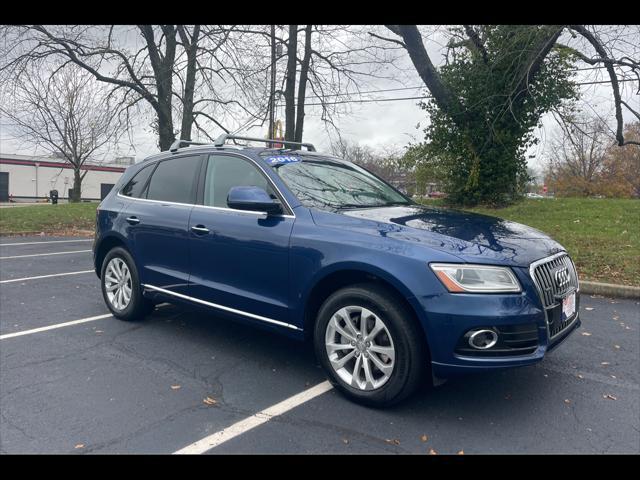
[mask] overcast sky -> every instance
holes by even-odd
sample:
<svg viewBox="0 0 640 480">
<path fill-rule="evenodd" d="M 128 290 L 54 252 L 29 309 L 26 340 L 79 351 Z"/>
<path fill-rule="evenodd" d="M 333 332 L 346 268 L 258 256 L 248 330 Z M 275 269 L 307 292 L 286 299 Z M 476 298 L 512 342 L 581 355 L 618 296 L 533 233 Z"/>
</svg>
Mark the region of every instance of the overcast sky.
<svg viewBox="0 0 640 480">
<path fill-rule="evenodd" d="M 427 120 L 425 112 L 419 108 L 417 100 L 399 100 L 383 102 L 352 103 L 347 106 L 348 111 L 334 119 L 342 137 L 347 140 L 376 148 L 396 147 L 400 149 L 412 141 L 420 141 L 423 137 L 423 129 Z M 399 65 L 405 71 L 393 78 L 369 82 L 368 89 L 411 87 L 417 88 L 376 94 L 377 98 L 415 97 L 426 93 L 405 52 Z M 613 119 L 614 108 L 610 86 L 605 84 L 580 87 L 583 94 L 580 105 L 586 113 L 596 112 L 603 117 Z M 133 133 L 134 147 L 122 145 L 108 156 L 132 155 L 138 161 L 158 151 L 156 138 L 149 127 L 142 122 Z M 306 106 L 304 141 L 315 143 L 319 150 L 328 150 L 331 136 L 335 137 L 335 131 L 327 128 L 320 118 L 320 107 Z M 528 153 L 534 157 L 528 160 L 531 166 L 541 171 L 547 141 L 556 128 L 554 119 L 549 115 L 543 119 L 544 127 L 535 131 L 541 142 Z M 30 148 L 25 148 L 11 137 L 3 123 L 0 135 L 0 152 L 31 155 L 40 153 Z M 632 83 L 621 84 L 624 101 L 640 108 L 640 98 L 637 93 L 638 86 Z M 441 36 L 424 40 L 435 64 L 442 63 Z M 576 78 L 578 82 L 609 80 L 605 72 L 601 70 L 580 71 Z M 268 130 L 265 126 L 242 130 L 241 135 L 264 137 Z M 625 112 L 625 121 L 633 121 L 632 114 Z M 283 111 L 277 116 L 283 120 Z"/>
</svg>

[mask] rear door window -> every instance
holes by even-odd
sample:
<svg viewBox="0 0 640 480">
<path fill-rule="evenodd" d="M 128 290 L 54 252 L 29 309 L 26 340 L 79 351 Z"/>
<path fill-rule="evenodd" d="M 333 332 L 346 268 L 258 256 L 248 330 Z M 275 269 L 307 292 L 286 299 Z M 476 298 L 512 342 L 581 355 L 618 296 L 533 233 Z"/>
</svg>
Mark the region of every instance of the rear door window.
<svg viewBox="0 0 640 480">
<path fill-rule="evenodd" d="M 179 157 L 161 161 L 151 177 L 147 193 L 147 199 L 188 204 L 194 204 L 196 196 L 196 187 L 197 177 L 201 164 L 201 156 L 189 156 L 187 157 Z"/>
</svg>

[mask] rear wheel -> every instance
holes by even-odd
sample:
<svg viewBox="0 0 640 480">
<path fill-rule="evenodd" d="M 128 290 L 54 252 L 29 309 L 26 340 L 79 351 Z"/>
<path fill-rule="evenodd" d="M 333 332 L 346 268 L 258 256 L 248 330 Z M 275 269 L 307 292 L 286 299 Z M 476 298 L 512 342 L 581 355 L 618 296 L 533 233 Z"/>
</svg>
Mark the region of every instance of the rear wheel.
<svg viewBox="0 0 640 480">
<path fill-rule="evenodd" d="M 129 321 L 141 319 L 155 308 L 152 302 L 143 297 L 135 262 L 127 250 L 121 247 L 116 247 L 108 252 L 103 262 L 101 273 L 101 284 L 103 296 L 108 308 L 116 318 Z"/>
<path fill-rule="evenodd" d="M 399 402 L 415 391 L 423 377 L 427 360 L 422 341 L 422 333 L 416 324 L 412 313 L 394 294 L 376 284 L 360 284 L 337 291 L 324 302 L 319 311 L 314 334 L 314 343 L 316 354 L 331 382 L 336 388 L 352 400 L 371 406 L 387 406 Z"/>
</svg>

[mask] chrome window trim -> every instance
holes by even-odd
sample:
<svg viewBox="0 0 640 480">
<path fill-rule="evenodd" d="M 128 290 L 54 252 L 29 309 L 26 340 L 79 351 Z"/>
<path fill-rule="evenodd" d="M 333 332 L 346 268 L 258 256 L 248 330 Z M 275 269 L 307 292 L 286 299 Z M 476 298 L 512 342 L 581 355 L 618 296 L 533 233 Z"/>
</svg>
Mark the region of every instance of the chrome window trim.
<svg viewBox="0 0 640 480">
<path fill-rule="evenodd" d="M 299 331 L 302 331 L 302 329 L 294 325 L 255 314 L 214 303 L 168 290 L 148 284 L 141 284 L 142 287 L 165 294 L 170 295 L 207 306 L 254 319 L 287 328 Z"/>
<path fill-rule="evenodd" d="M 122 195 L 121 190 L 127 185 L 123 185 L 118 191 L 116 196 L 125 199 L 164 204 L 173 205 L 198 207 L 249 215 L 257 216 L 264 219 L 268 216 L 266 212 L 253 211 L 249 210 L 242 210 L 229 208 L 195 204 L 187 204 L 183 203 L 166 201 L 147 199 Z M 248 160 L 254 165 L 260 169 L 267 181 L 277 192 L 286 205 L 291 214 L 284 214 L 272 215 L 272 217 L 283 218 L 297 218 L 293 209 L 282 192 L 269 176 L 264 168 L 251 158 L 245 155 L 234 152 L 229 152 L 221 151 L 216 153 L 226 153 L 230 156 L 242 157 Z M 208 162 L 208 156 L 215 152 L 208 151 L 201 153 L 207 157 L 203 160 Z M 153 160 L 153 162 L 159 162 L 170 159 L 179 157 L 168 157 L 158 160 Z"/>
<path fill-rule="evenodd" d="M 578 311 L 575 312 L 573 320 L 562 330 L 552 337 L 550 334 L 549 324 L 547 312 L 548 308 L 544 304 L 544 299 L 541 287 L 536 279 L 534 272 L 539 265 L 552 261 L 557 258 L 564 256 L 567 256 L 573 265 L 576 276 L 577 287 L 572 293 L 578 294 L 580 290 L 577 270 L 576 269 L 572 259 L 566 251 L 562 251 L 553 255 L 538 260 L 530 264 L 529 269 L 529 274 L 536 288 L 542 308 L 544 314 L 547 331 L 547 336 L 550 341 L 556 338 L 560 335 L 563 334 L 574 325 L 578 318 Z M 549 307 L 553 309 L 556 305 Z"/>
<path fill-rule="evenodd" d="M 210 209 L 229 212 L 244 215 L 255 216 L 259 218 L 264 219 L 268 217 L 268 213 L 259 211 L 243 210 L 209 206 L 194 204 L 190 204 L 166 201 L 145 199 L 134 197 L 130 197 L 122 195 L 118 191 L 117 196 L 121 198 L 130 200 L 168 205 L 172 205 L 192 207 Z M 296 218 L 295 215 L 277 214 L 279 215 L 271 215 L 271 217 L 282 218 Z"/>
</svg>

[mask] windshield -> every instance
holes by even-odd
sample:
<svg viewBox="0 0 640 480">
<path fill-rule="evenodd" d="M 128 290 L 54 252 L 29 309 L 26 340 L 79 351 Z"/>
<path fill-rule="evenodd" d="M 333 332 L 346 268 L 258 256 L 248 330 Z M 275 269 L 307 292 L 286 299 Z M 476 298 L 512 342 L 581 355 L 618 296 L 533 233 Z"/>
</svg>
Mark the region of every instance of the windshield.
<svg viewBox="0 0 640 480">
<path fill-rule="evenodd" d="M 294 159 L 297 160 L 274 164 L 272 166 L 291 190 L 305 206 L 323 209 L 336 210 L 350 208 L 363 208 L 411 204 L 409 200 L 383 181 L 367 171 L 353 164 L 329 160 L 315 161 L 311 159 Z"/>
</svg>

